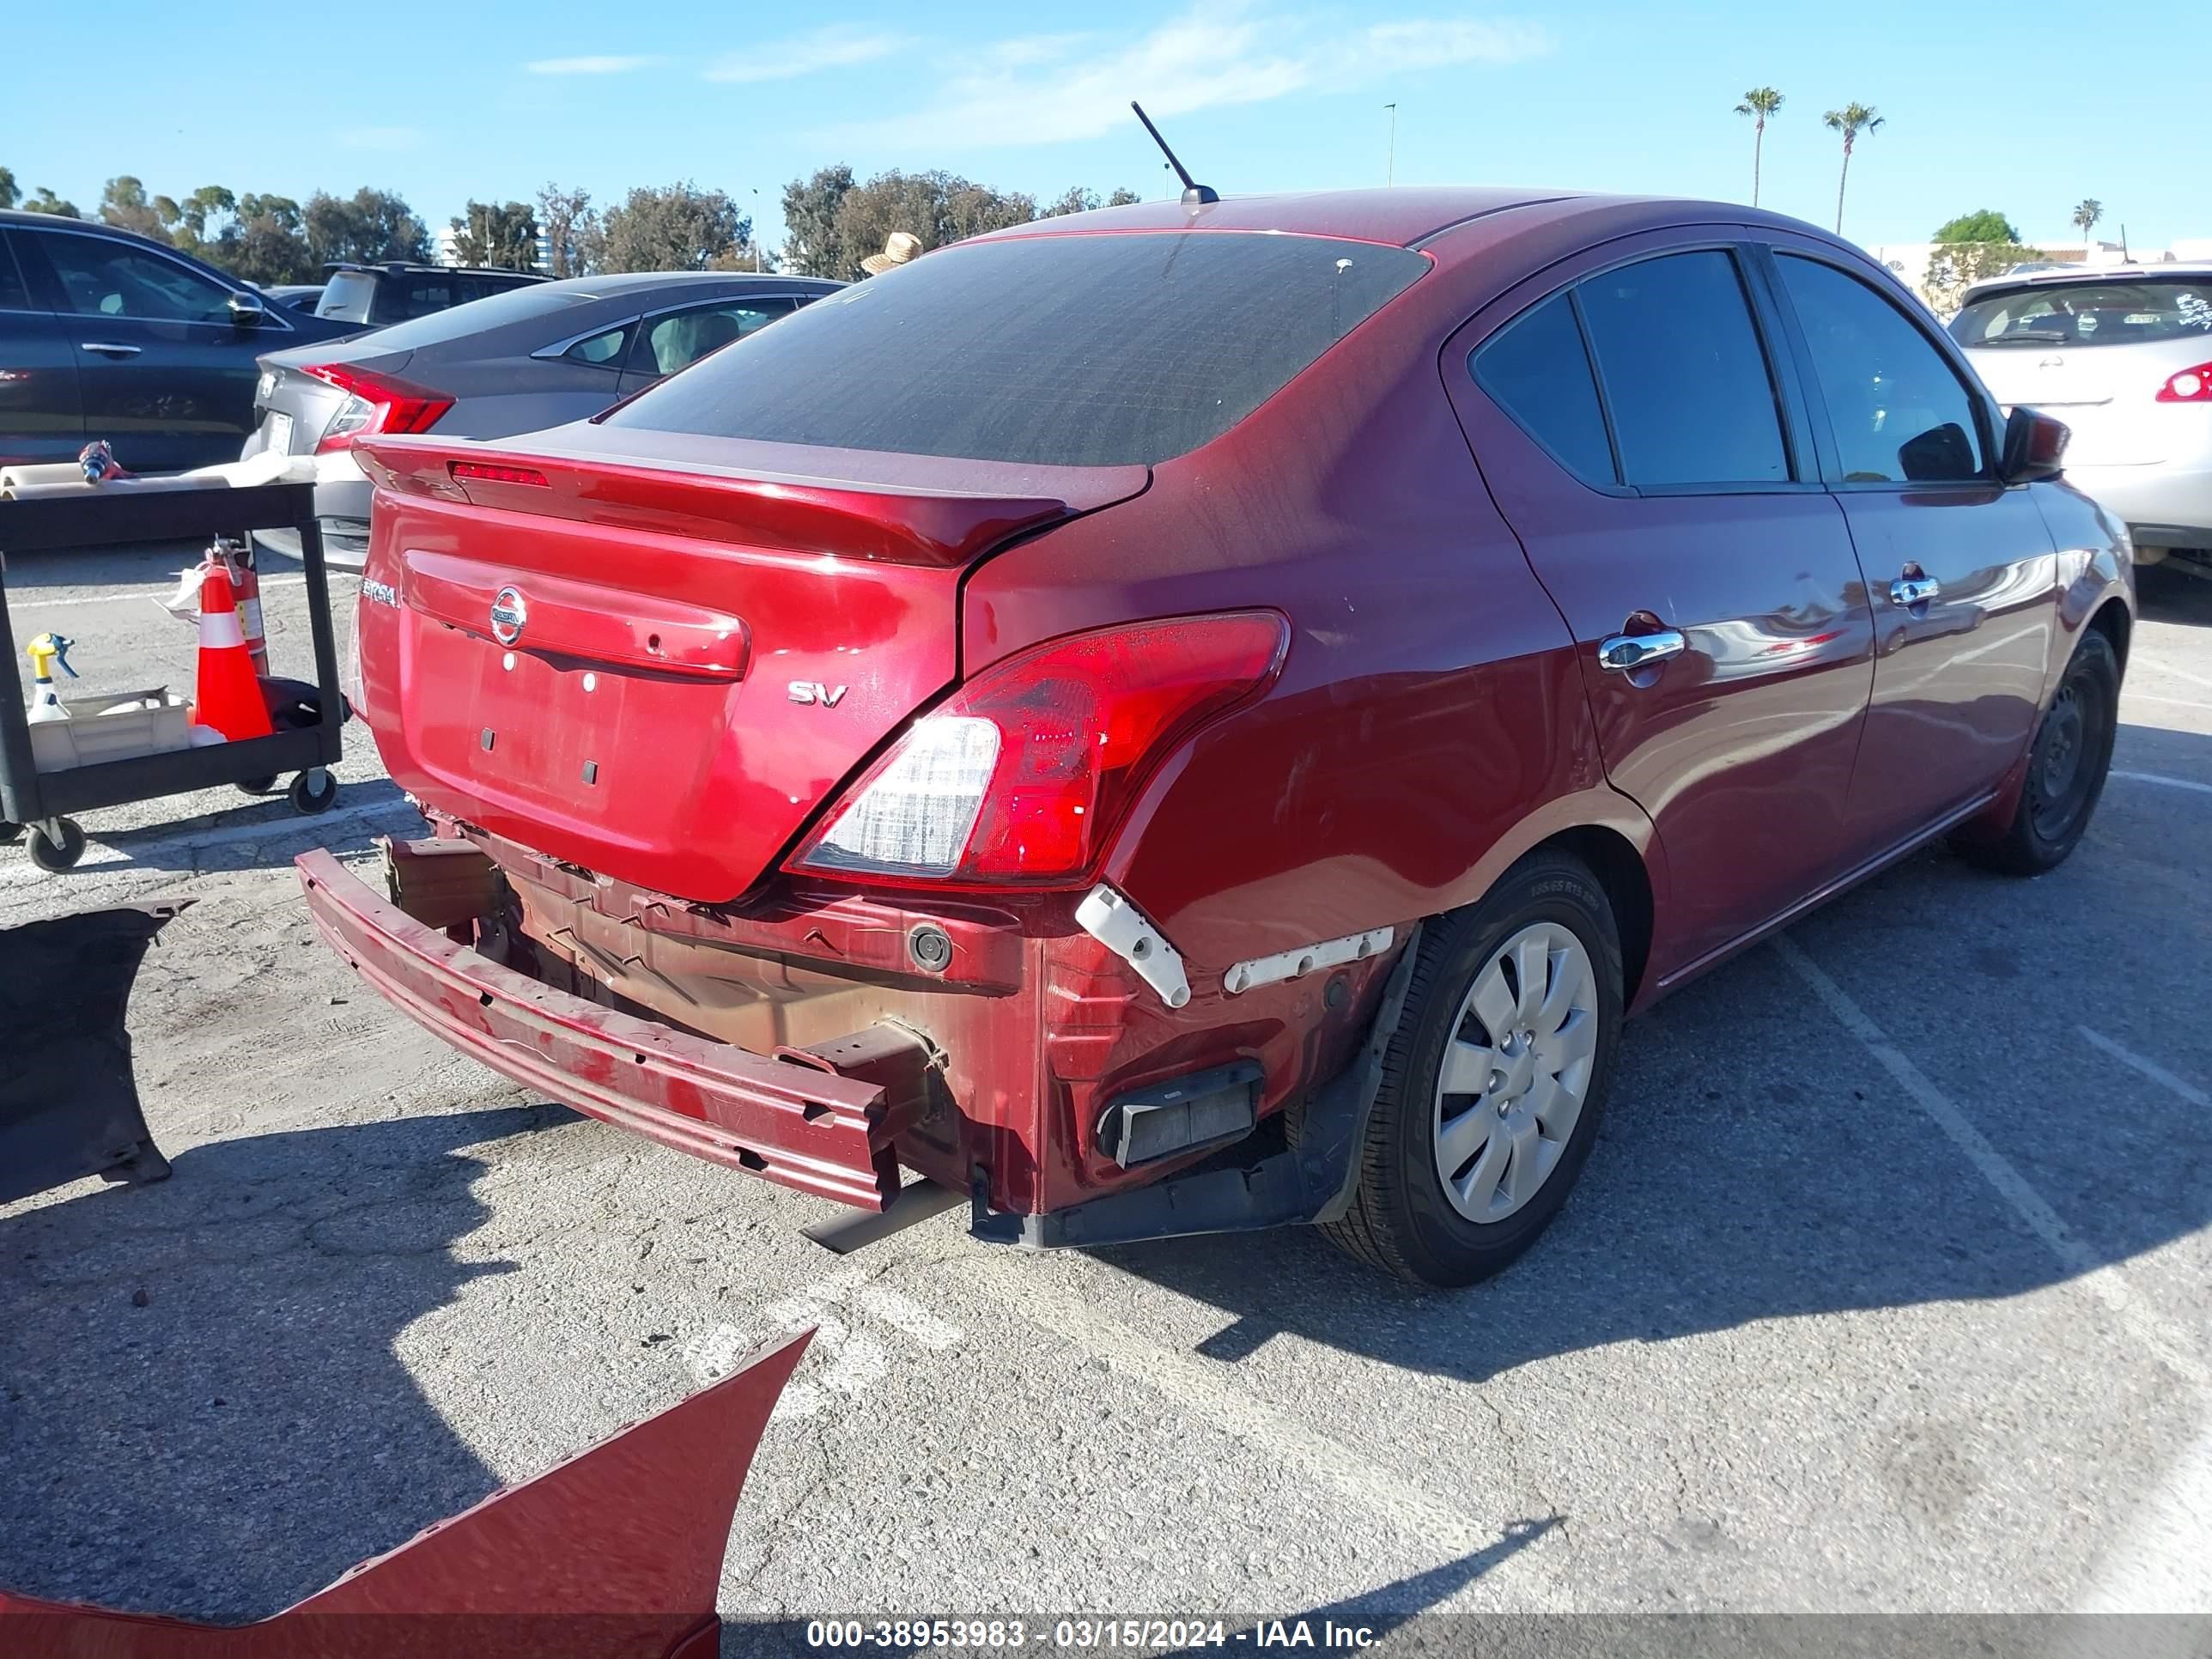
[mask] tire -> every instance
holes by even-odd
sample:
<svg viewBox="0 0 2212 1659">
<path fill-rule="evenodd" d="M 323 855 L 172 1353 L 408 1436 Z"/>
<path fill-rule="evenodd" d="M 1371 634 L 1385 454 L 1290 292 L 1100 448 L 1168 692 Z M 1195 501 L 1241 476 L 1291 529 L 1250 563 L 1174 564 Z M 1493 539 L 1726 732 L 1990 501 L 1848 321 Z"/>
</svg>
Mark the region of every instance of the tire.
<svg viewBox="0 0 2212 1659">
<path fill-rule="evenodd" d="M 1538 851 L 1511 867 L 1480 902 L 1425 927 L 1398 1027 L 1384 1054 L 1383 1079 L 1369 1118 L 1352 1206 L 1343 1218 L 1322 1229 L 1354 1258 L 1418 1284 L 1443 1288 L 1468 1285 L 1498 1273 L 1528 1249 L 1561 1207 L 1591 1148 L 1609 1088 L 1623 1014 L 1623 967 L 1618 931 L 1607 894 L 1586 866 L 1564 852 Z M 1583 1039 L 1523 1044 L 1516 1026 L 1528 1006 L 1498 995 L 1516 991 L 1521 949 L 1532 940 L 1542 947 L 1543 994 L 1562 995 L 1561 1030 L 1588 1030 Z M 1484 1067 L 1483 1088 L 1443 1094 L 1449 1052 L 1452 1082 L 1474 1082 L 1469 1064 Z M 1500 1046 L 1476 1002 L 1509 1031 Z M 1568 1111 L 1576 1079 L 1582 1086 L 1578 1110 Z M 1568 1053 L 1580 1057 L 1555 1070 L 1550 1062 Z M 1448 1174 L 1461 1191 L 1456 1200 L 1445 1188 Z"/>
<path fill-rule="evenodd" d="M 295 810 L 304 816 L 318 815 L 328 810 L 337 801 L 339 787 L 337 781 L 325 768 L 316 767 L 302 771 L 293 781 L 289 791 L 289 799 Z"/>
<path fill-rule="evenodd" d="M 19 839 L 23 832 L 23 826 L 12 821 L 0 820 L 0 845 L 12 844 Z"/>
<path fill-rule="evenodd" d="M 64 817 L 56 821 L 62 835 L 58 842 L 50 839 L 44 825 L 31 826 L 27 849 L 33 863 L 42 870 L 57 872 L 71 868 L 80 860 L 86 848 L 86 838 L 81 827 L 72 819 Z"/>
<path fill-rule="evenodd" d="M 2027 774 L 2010 822 L 1999 834 L 1958 837 L 1953 845 L 1967 860 L 2001 873 L 2031 877 L 2046 872 L 2063 862 L 2080 842 L 2102 793 L 2116 738 L 2121 676 L 2116 653 L 2105 635 L 2092 631 L 2081 641 L 2039 724 L 2029 757 Z"/>
<path fill-rule="evenodd" d="M 278 778 L 273 775 L 236 782 L 234 787 L 241 793 L 252 796 L 264 796 L 272 792 L 276 785 Z"/>
</svg>

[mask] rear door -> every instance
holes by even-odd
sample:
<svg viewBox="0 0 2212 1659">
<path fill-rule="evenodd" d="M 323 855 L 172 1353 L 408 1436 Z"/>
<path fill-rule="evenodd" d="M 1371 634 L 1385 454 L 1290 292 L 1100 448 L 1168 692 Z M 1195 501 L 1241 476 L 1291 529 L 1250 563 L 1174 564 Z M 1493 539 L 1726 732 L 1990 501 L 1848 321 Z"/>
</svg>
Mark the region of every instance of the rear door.
<svg viewBox="0 0 2212 1659">
<path fill-rule="evenodd" d="M 1989 401 L 1960 370 L 1948 340 L 1903 298 L 1885 293 L 1816 244 L 1784 240 L 1771 250 L 1778 292 L 1815 387 L 1814 424 L 1825 465 L 1874 593 L 1877 647 L 1872 702 L 1851 791 L 1847 824 L 1854 842 L 1870 851 L 1885 848 L 1985 797 L 2024 752 L 2039 714 L 2056 629 L 2057 562 L 2052 535 L 2026 486 L 2008 488 L 1996 477 L 1996 431 Z"/>
<path fill-rule="evenodd" d="M 795 305 L 790 298 L 729 297 L 711 303 L 647 317 L 638 325 L 622 378 L 621 392 L 626 396 L 686 367 L 711 352 L 791 313 Z"/>
<path fill-rule="evenodd" d="M 111 441 L 120 464 L 137 472 L 173 471 L 235 459 L 252 427 L 257 353 L 280 347 L 289 337 L 276 318 L 258 329 L 240 327 L 228 307 L 233 291 L 179 259 L 131 241 L 88 231 L 41 229 L 14 233 L 19 252 L 29 251 L 28 264 L 42 265 L 56 301 L 58 318 L 75 353 L 86 435 Z"/>
<path fill-rule="evenodd" d="M 75 355 L 58 318 L 36 301 L 9 246 L 9 232 L 0 229 L 0 465 L 72 460 L 85 441 Z"/>
<path fill-rule="evenodd" d="M 1609 780 L 1654 819 L 1672 873 L 1674 931 L 1654 942 L 1654 965 L 1663 981 L 1810 895 L 1841 872 L 1849 856 L 1841 825 L 1871 678 L 1871 614 L 1842 513 L 1818 479 L 1799 393 L 1747 285 L 1744 249 L 1663 233 L 1622 240 L 1567 262 L 1505 296 L 1454 337 L 1443 369 L 1489 487 L 1573 634 Z"/>
</svg>

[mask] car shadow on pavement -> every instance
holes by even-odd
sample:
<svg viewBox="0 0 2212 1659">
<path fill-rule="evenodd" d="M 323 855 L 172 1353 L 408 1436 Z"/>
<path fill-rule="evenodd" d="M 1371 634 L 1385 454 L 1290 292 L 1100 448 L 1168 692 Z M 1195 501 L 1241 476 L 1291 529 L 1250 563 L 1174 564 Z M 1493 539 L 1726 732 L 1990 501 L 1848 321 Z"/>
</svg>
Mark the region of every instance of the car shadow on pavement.
<svg viewBox="0 0 2212 1659">
<path fill-rule="evenodd" d="M 2186 626 L 2212 627 L 2212 580 L 2162 565 L 2138 567 L 2136 575 L 2140 620 Z"/>
<path fill-rule="evenodd" d="M 173 1177 L 157 1185 L 86 1191 L 0 1218 L 0 1588 L 40 1596 L 230 1622 L 267 1615 L 485 1496 L 497 1481 L 419 1390 L 395 1348 L 400 1335 L 480 1276 L 515 1271 L 512 1262 L 469 1260 L 459 1245 L 489 1214 L 470 1188 L 486 1164 L 459 1150 L 568 1120 L 558 1108 L 518 1108 L 217 1140 L 175 1154 Z"/>
<path fill-rule="evenodd" d="M 1781 951 L 1762 946 L 1678 992 L 1626 1027 L 1610 1103 L 1586 1171 L 1563 1212 L 1528 1255 L 1496 1278 L 1465 1291 L 1424 1291 L 1350 1260 L 1313 1229 L 1182 1239 L 1096 1251 L 1097 1259 L 1230 1316 L 1195 1351 L 1225 1364 L 1251 1358 L 1279 1332 L 1417 1371 L 1478 1382 L 1560 1354 L 1740 1328 L 1764 1321 L 1868 1310 L 1999 1301 L 2065 1283 L 2077 1275 L 1931 1115 L 1826 1008 Z M 2212 1035 L 2171 1016 L 2212 998 L 2196 854 L 2154 839 L 2152 818 L 2176 793 L 2116 779 L 2088 840 L 2063 869 L 2030 883 L 1988 875 L 1939 848 L 1922 854 L 1790 929 L 1790 946 L 1843 990 L 2040 1200 L 2096 1265 L 2133 1262 L 2212 1224 L 2212 1123 L 2162 1085 L 2116 1060 L 2098 1037 L 2130 1045 L 2182 1079 L 2212 1077 Z M 2192 737 L 2195 768 L 2204 769 L 2212 741 Z"/>
</svg>

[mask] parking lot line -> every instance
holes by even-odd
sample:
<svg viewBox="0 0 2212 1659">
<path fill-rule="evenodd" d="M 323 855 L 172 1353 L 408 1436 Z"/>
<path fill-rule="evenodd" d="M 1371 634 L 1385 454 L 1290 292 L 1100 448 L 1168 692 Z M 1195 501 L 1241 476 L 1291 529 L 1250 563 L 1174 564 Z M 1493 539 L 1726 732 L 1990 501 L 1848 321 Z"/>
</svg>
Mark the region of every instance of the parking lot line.
<svg viewBox="0 0 2212 1659">
<path fill-rule="evenodd" d="M 158 872 L 176 868 L 167 861 L 204 849 L 240 842 L 319 839 L 326 844 L 333 830 L 386 816 L 412 816 L 413 811 L 404 799 L 389 797 L 332 811 L 312 819 L 289 815 L 264 817 L 203 830 L 190 831 L 120 848 L 94 843 L 80 864 L 70 872 L 49 874 L 27 861 L 0 868 L 0 891 L 48 883 L 81 884 L 88 878 L 131 872 Z M 188 866 L 177 873 L 191 873 Z"/>
<path fill-rule="evenodd" d="M 2188 1333 L 2178 1331 L 2141 1303 L 2116 1265 L 2102 1263 L 2002 1154 L 1829 975 L 1787 937 L 1776 937 L 1771 945 L 1869 1054 L 1938 1126 L 2059 1260 L 2149 1351 L 2202 1393 L 2212 1397 L 2212 1368 L 2199 1356 Z"/>
<path fill-rule="evenodd" d="M 2115 769 L 2110 771 L 2109 776 L 2135 781 L 2142 781 L 2197 793 L 2212 793 L 2212 785 L 2160 775 Z"/>
<path fill-rule="evenodd" d="M 2089 1043 L 2200 1109 L 2212 1108 L 2212 1097 L 2151 1060 L 2133 1053 L 2118 1042 L 2086 1026 L 2077 1025 L 2077 1031 Z"/>
<path fill-rule="evenodd" d="M 150 587 L 84 595 L 49 598 L 11 593 L 8 601 L 10 612 L 44 607 L 75 606 L 135 600 L 159 603 L 159 594 Z M 260 578 L 259 586 L 264 592 L 270 589 L 305 585 L 305 575 L 271 575 Z"/>
<path fill-rule="evenodd" d="M 1267 1404 L 1224 1373 L 1224 1367 L 1172 1351 L 1099 1314 L 1085 1302 L 1063 1293 L 1028 1263 L 963 1255 L 953 1284 L 985 1293 L 1009 1311 L 1105 1364 L 1115 1375 L 1140 1383 L 1179 1410 L 1333 1490 L 1454 1560 L 1494 1549 L 1516 1522 L 1543 1517 L 1504 1516 L 1492 1524 L 1480 1523 L 1431 1492 Z M 1542 1553 L 1526 1549 L 1488 1576 L 1512 1581 L 1516 1607 L 1565 1608 L 1568 1604 Z M 1503 1473 L 1503 1452 L 1495 1465 Z"/>
<path fill-rule="evenodd" d="M 2212 703 L 2201 700 L 2158 696 L 2129 688 L 2123 692 L 2123 701 L 2132 700 L 2203 710 L 2212 711 Z"/>
</svg>

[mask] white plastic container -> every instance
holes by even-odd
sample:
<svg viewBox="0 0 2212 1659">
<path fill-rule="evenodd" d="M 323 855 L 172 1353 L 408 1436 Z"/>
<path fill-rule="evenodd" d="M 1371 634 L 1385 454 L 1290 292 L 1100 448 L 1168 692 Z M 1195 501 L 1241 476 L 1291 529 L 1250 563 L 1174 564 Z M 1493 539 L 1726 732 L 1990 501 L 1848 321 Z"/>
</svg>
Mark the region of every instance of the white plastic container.
<svg viewBox="0 0 2212 1659">
<path fill-rule="evenodd" d="M 143 691 L 61 699 L 69 718 L 33 723 L 29 726 L 34 764 L 41 773 L 139 756 L 179 750 L 190 746 L 188 703 L 164 686 Z"/>
</svg>

